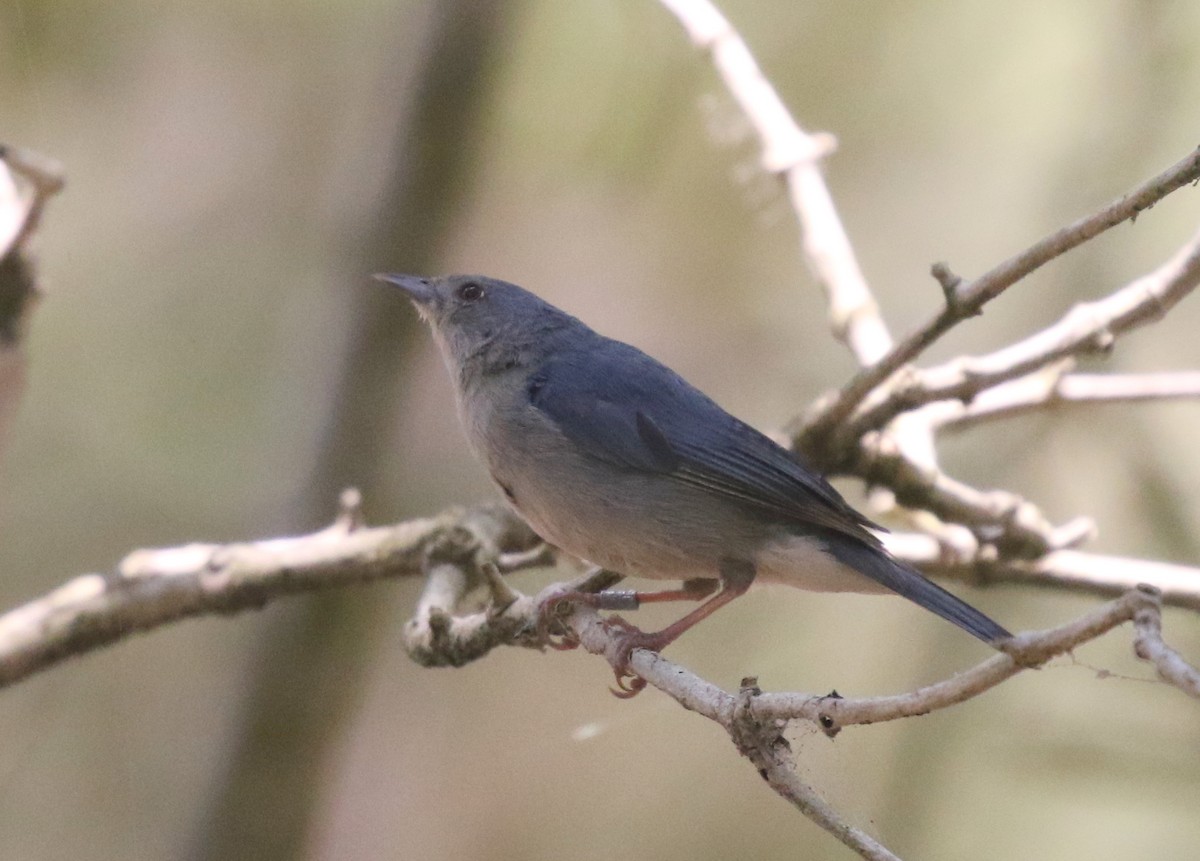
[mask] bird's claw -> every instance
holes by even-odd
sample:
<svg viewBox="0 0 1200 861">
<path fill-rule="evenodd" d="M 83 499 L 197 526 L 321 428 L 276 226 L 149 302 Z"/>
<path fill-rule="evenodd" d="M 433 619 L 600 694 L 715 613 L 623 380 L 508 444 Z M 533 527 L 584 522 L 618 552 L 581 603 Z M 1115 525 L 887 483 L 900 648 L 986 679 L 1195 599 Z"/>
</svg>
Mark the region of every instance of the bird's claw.
<svg viewBox="0 0 1200 861">
<path fill-rule="evenodd" d="M 624 675 L 616 673 L 616 688 L 610 687 L 610 692 L 615 696 L 622 699 L 629 699 L 635 696 L 643 690 L 647 685 L 646 680 L 639 676 L 631 672 L 626 671 Z"/>
<path fill-rule="evenodd" d="M 619 616 L 612 616 L 604 620 L 603 625 L 613 641 L 608 657 L 614 671 L 617 687 L 609 689 L 616 696 L 625 700 L 635 696 L 648 686 L 646 680 L 635 673 L 628 667 L 633 650 L 638 649 L 659 650 L 666 644 L 659 635 L 646 633 Z M 568 650 L 576 648 L 580 645 L 579 639 L 564 622 L 564 616 L 578 599 L 574 595 L 558 593 L 543 599 L 539 602 L 537 618 L 537 633 L 538 641 L 555 650 Z M 589 596 L 579 596 L 580 600 Z"/>
<path fill-rule="evenodd" d="M 628 667 L 634 649 L 645 648 L 657 650 L 660 646 L 653 634 L 647 634 L 619 616 L 613 616 L 605 620 L 605 627 L 615 643 L 610 658 L 616 680 L 616 688 L 609 688 L 613 695 L 623 699 L 632 698 L 646 688 L 647 682 Z"/>
</svg>

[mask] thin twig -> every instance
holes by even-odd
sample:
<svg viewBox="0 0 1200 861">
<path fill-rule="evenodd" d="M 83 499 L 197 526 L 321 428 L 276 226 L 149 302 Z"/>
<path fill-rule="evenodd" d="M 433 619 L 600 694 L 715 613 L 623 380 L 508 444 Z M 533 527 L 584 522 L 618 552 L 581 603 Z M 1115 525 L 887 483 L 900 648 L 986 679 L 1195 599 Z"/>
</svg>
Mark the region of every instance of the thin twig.
<svg viewBox="0 0 1200 861">
<path fill-rule="evenodd" d="M 1161 266 L 1102 299 L 1078 304 L 1053 324 L 1027 338 L 987 355 L 960 357 L 935 367 L 912 371 L 901 384 L 891 389 L 881 403 L 852 418 L 844 432 L 852 437 L 883 426 L 897 414 L 939 400 L 969 401 L 986 389 L 1024 376 L 1057 361 L 1086 353 L 1110 351 L 1118 337 L 1146 323 L 1158 321 L 1200 283 L 1200 232 Z"/>
<path fill-rule="evenodd" d="M 1153 663 L 1163 680 L 1196 697 L 1198 671 L 1161 641 L 1159 592 L 1151 586 L 1139 586 L 1114 601 L 1054 629 L 1018 634 L 1003 645 L 1004 650 L 963 673 L 907 693 L 887 697 L 847 698 L 799 693 L 761 693 L 755 680 L 747 680 L 735 696 L 657 653 L 636 649 L 629 658 L 629 668 L 646 682 L 676 700 L 680 705 L 722 725 L 772 788 L 804 814 L 866 858 L 894 858 L 889 852 L 865 833 L 845 823 L 817 792 L 798 778 L 783 732 L 789 721 L 804 719 L 833 737 L 845 726 L 874 723 L 927 714 L 969 700 L 1028 668 L 1037 667 L 1131 620 L 1137 620 L 1136 655 Z M 490 637 L 479 629 L 492 625 L 516 635 L 518 645 L 531 645 L 527 633 L 535 628 L 542 599 L 562 587 L 554 586 L 532 600 L 524 596 L 498 614 L 482 612 L 463 619 L 461 628 L 443 620 L 440 635 L 449 654 L 462 654 L 461 644 L 450 642 L 457 635 L 476 643 Z M 575 635 L 570 640 L 615 665 L 620 661 L 620 639 L 591 606 L 576 606 L 563 621 Z M 470 580 L 464 574 L 454 582 Z"/>
<path fill-rule="evenodd" d="M 1039 666 L 1133 619 L 1136 613 L 1143 611 L 1158 616 L 1156 592 L 1152 589 L 1133 589 L 1116 600 L 1063 625 L 1042 631 L 1018 634 L 1005 648 L 1005 653 L 992 656 L 974 667 L 942 681 L 899 695 L 856 699 L 793 693 L 763 694 L 755 700 L 756 715 L 762 720 L 807 720 L 817 725 L 831 737 L 844 726 L 875 723 L 923 715 L 958 704 L 979 695 L 1026 669 Z"/>
<path fill-rule="evenodd" d="M 970 402 L 946 401 L 931 405 L 931 420 L 937 428 L 962 430 L 987 422 L 1018 417 L 1061 407 L 1154 401 L 1189 400 L 1200 398 L 1200 371 L 1163 372 L 1136 374 L 1096 374 L 1062 373 L 1061 366 L 1056 364 L 1027 376 L 998 385 L 982 392 Z"/>
<path fill-rule="evenodd" d="M 834 398 L 823 403 L 819 412 L 810 418 L 803 434 L 810 438 L 805 448 L 820 448 L 833 432 L 840 429 L 868 395 L 958 323 L 978 313 L 986 303 L 1041 266 L 1112 227 L 1136 216 L 1172 192 L 1200 178 L 1200 151 L 1200 147 L 1174 165 L 1091 215 L 1064 227 L 990 270 L 958 291 L 956 301 L 949 303 L 935 316 L 902 341 L 878 362 L 857 375 L 838 391 Z"/>
<path fill-rule="evenodd" d="M 1161 615 L 1154 606 L 1139 607 L 1134 619 L 1137 633 L 1134 644 L 1135 653 L 1138 657 L 1151 663 L 1155 668 L 1160 678 L 1195 698 L 1200 699 L 1200 671 L 1186 662 L 1178 652 L 1168 646 L 1163 640 Z"/>
<path fill-rule="evenodd" d="M 862 830 L 845 822 L 814 788 L 800 779 L 789 743 L 782 733 L 787 721 L 763 719 L 756 700 L 761 694 L 755 679 L 743 680 L 731 721 L 726 728 L 739 751 L 748 758 L 771 788 L 803 814 L 868 861 L 900 861 L 896 856 Z"/>
<path fill-rule="evenodd" d="M 482 506 L 380 528 L 348 529 L 343 522 L 310 535 L 234 544 L 194 544 L 173 548 L 133 551 L 119 565 L 116 575 L 82 574 L 46 595 L 0 616 L 0 688 L 71 657 L 186 617 L 258 609 L 273 599 L 292 594 L 341 587 L 387 577 L 411 576 L 422 573 L 425 554 L 434 542 L 457 542 L 464 553 L 514 551 L 531 547 L 538 541 L 528 527 L 506 508 Z"/>
<path fill-rule="evenodd" d="M 792 116 L 769 81 L 764 76 L 742 38 L 710 0 L 660 0 L 678 18 L 694 45 L 710 53 L 716 70 L 752 125 L 762 145 L 762 161 L 765 169 L 780 175 L 786 183 L 791 203 L 799 221 L 805 262 L 826 294 L 834 336 L 846 343 L 862 367 L 876 363 L 892 346 L 892 338 L 880 314 L 878 305 L 869 289 L 819 167 L 819 160 L 834 150 L 833 136 L 806 133 Z"/>
</svg>

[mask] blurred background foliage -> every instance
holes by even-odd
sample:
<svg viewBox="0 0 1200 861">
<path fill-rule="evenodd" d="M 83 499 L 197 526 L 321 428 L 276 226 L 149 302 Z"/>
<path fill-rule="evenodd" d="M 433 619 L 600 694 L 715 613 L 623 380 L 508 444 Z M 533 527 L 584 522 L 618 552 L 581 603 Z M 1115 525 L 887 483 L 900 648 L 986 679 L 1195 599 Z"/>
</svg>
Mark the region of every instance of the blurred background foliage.
<svg viewBox="0 0 1200 861">
<path fill-rule="evenodd" d="M 69 188 L 52 205 L 39 242 L 46 296 L 32 324 L 29 388 L 0 469 L 0 598 L 10 607 L 86 570 L 107 570 L 133 546 L 259 537 L 311 529 L 331 517 L 338 487 L 362 485 L 370 520 L 388 522 L 493 494 L 458 433 L 443 371 L 406 303 L 366 279 L 372 271 L 483 272 L 523 283 L 606 332 L 644 346 L 760 428 L 777 427 L 853 367 L 828 334 L 821 299 L 799 260 L 794 220 L 731 102 L 671 17 L 652 0 L 481 2 L 203 2 L 10 0 L 0 6 L 0 139 L 55 155 L 68 166 Z M 844 858 L 848 853 L 766 791 L 719 730 L 650 692 L 629 703 L 609 696 L 607 668 L 593 657 L 503 651 L 460 671 L 419 670 L 401 654 L 398 631 L 420 584 L 401 582 L 228 619 L 184 623 L 71 663 L 5 692 L 0 702 L 0 858 L 110 858 Z M 838 3 L 731 0 L 723 5 L 802 124 L 840 137 L 827 175 L 866 272 L 897 333 L 925 318 L 941 299 L 927 266 L 939 258 L 969 277 L 1180 158 L 1197 143 L 1200 5 L 1184 2 Z M 945 714 L 846 732 L 834 742 L 800 728 L 791 737 L 805 774 L 843 811 L 907 858 L 1186 858 L 1199 840 L 1200 718 L 1182 693 L 1148 681 L 1120 633 Z M 945 465 L 965 480 L 1027 493 L 1057 519 L 1088 512 L 1100 522 L 1099 550 L 1197 563 L 1200 486 L 1195 403 L 1101 410 L 1008 423 L 946 441 Z M 886 694 L 934 680 L 986 656 L 986 649 L 902 601 L 763 590 L 746 597 L 672 647 L 672 656 L 727 688 L 751 673 L 771 688 Z M 1200 199 L 1189 189 L 1018 286 L 933 352 L 987 351 L 1155 266 L 1195 230 Z M 1200 365 L 1200 305 L 1186 301 L 1162 324 L 1124 340 L 1104 368 L 1147 371 Z M 1045 591 L 955 589 L 1014 629 L 1060 623 L 1095 602 Z M 1165 618 L 1170 639 L 1194 657 L 1200 650 L 1195 618 L 1174 610 Z M 522 574 L 531 590 L 548 575 Z"/>
</svg>

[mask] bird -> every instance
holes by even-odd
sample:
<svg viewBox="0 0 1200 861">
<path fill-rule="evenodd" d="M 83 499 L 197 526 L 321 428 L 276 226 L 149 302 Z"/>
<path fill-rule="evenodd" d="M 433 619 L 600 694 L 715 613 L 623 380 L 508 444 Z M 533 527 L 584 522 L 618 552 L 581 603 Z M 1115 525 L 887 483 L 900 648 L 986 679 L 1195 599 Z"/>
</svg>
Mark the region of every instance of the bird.
<svg viewBox="0 0 1200 861">
<path fill-rule="evenodd" d="M 515 284 L 480 275 L 422 276 L 383 273 L 375 277 L 404 291 L 430 328 L 453 385 L 458 414 L 472 449 L 506 499 L 543 540 L 575 556 L 624 576 L 683 582 L 680 589 L 638 593 L 639 601 L 708 599 L 662 631 L 644 632 L 619 617 L 609 617 L 610 632 L 620 641 L 614 665 L 618 686 L 630 696 L 646 684 L 627 668 L 633 649 L 660 651 L 687 630 L 758 583 L 779 583 L 814 591 L 899 594 L 996 648 L 1012 635 L 1002 626 L 889 553 L 877 533 L 883 530 L 851 506 L 826 479 L 773 440 L 732 415 L 670 368 L 633 346 L 597 333 L 583 322 Z M 565 597 L 603 606 L 602 598 L 573 593 Z"/>
</svg>

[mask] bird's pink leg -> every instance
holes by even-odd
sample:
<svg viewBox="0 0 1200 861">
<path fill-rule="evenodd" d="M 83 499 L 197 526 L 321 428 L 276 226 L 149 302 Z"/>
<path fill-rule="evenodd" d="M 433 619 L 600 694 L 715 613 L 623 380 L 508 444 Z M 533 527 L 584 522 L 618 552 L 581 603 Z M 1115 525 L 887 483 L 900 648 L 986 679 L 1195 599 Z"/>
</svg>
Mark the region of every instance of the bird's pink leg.
<svg viewBox="0 0 1200 861">
<path fill-rule="evenodd" d="M 718 593 L 680 619 L 658 632 L 649 633 L 642 631 L 617 615 L 605 621 L 616 641 L 615 655 L 610 658 L 613 667 L 618 689 L 612 692 L 618 697 L 631 698 L 647 686 L 645 680 L 630 671 L 628 664 L 633 651 L 638 648 L 659 652 L 692 627 L 747 591 L 754 578 L 755 570 L 752 564 L 738 560 L 723 560 L 721 566 L 721 588 Z"/>
<path fill-rule="evenodd" d="M 552 648 L 559 650 L 568 650 L 578 647 L 578 642 L 572 637 L 555 638 L 549 630 L 553 617 L 563 605 L 580 604 L 602 610 L 635 610 L 643 604 L 673 601 L 700 600 L 717 591 L 720 581 L 712 578 L 697 578 L 685 581 L 680 589 L 649 592 L 639 592 L 631 590 L 607 590 L 596 593 L 571 590 L 552 595 L 541 603 L 538 616 L 539 620 L 538 628 L 543 641 Z"/>
</svg>

